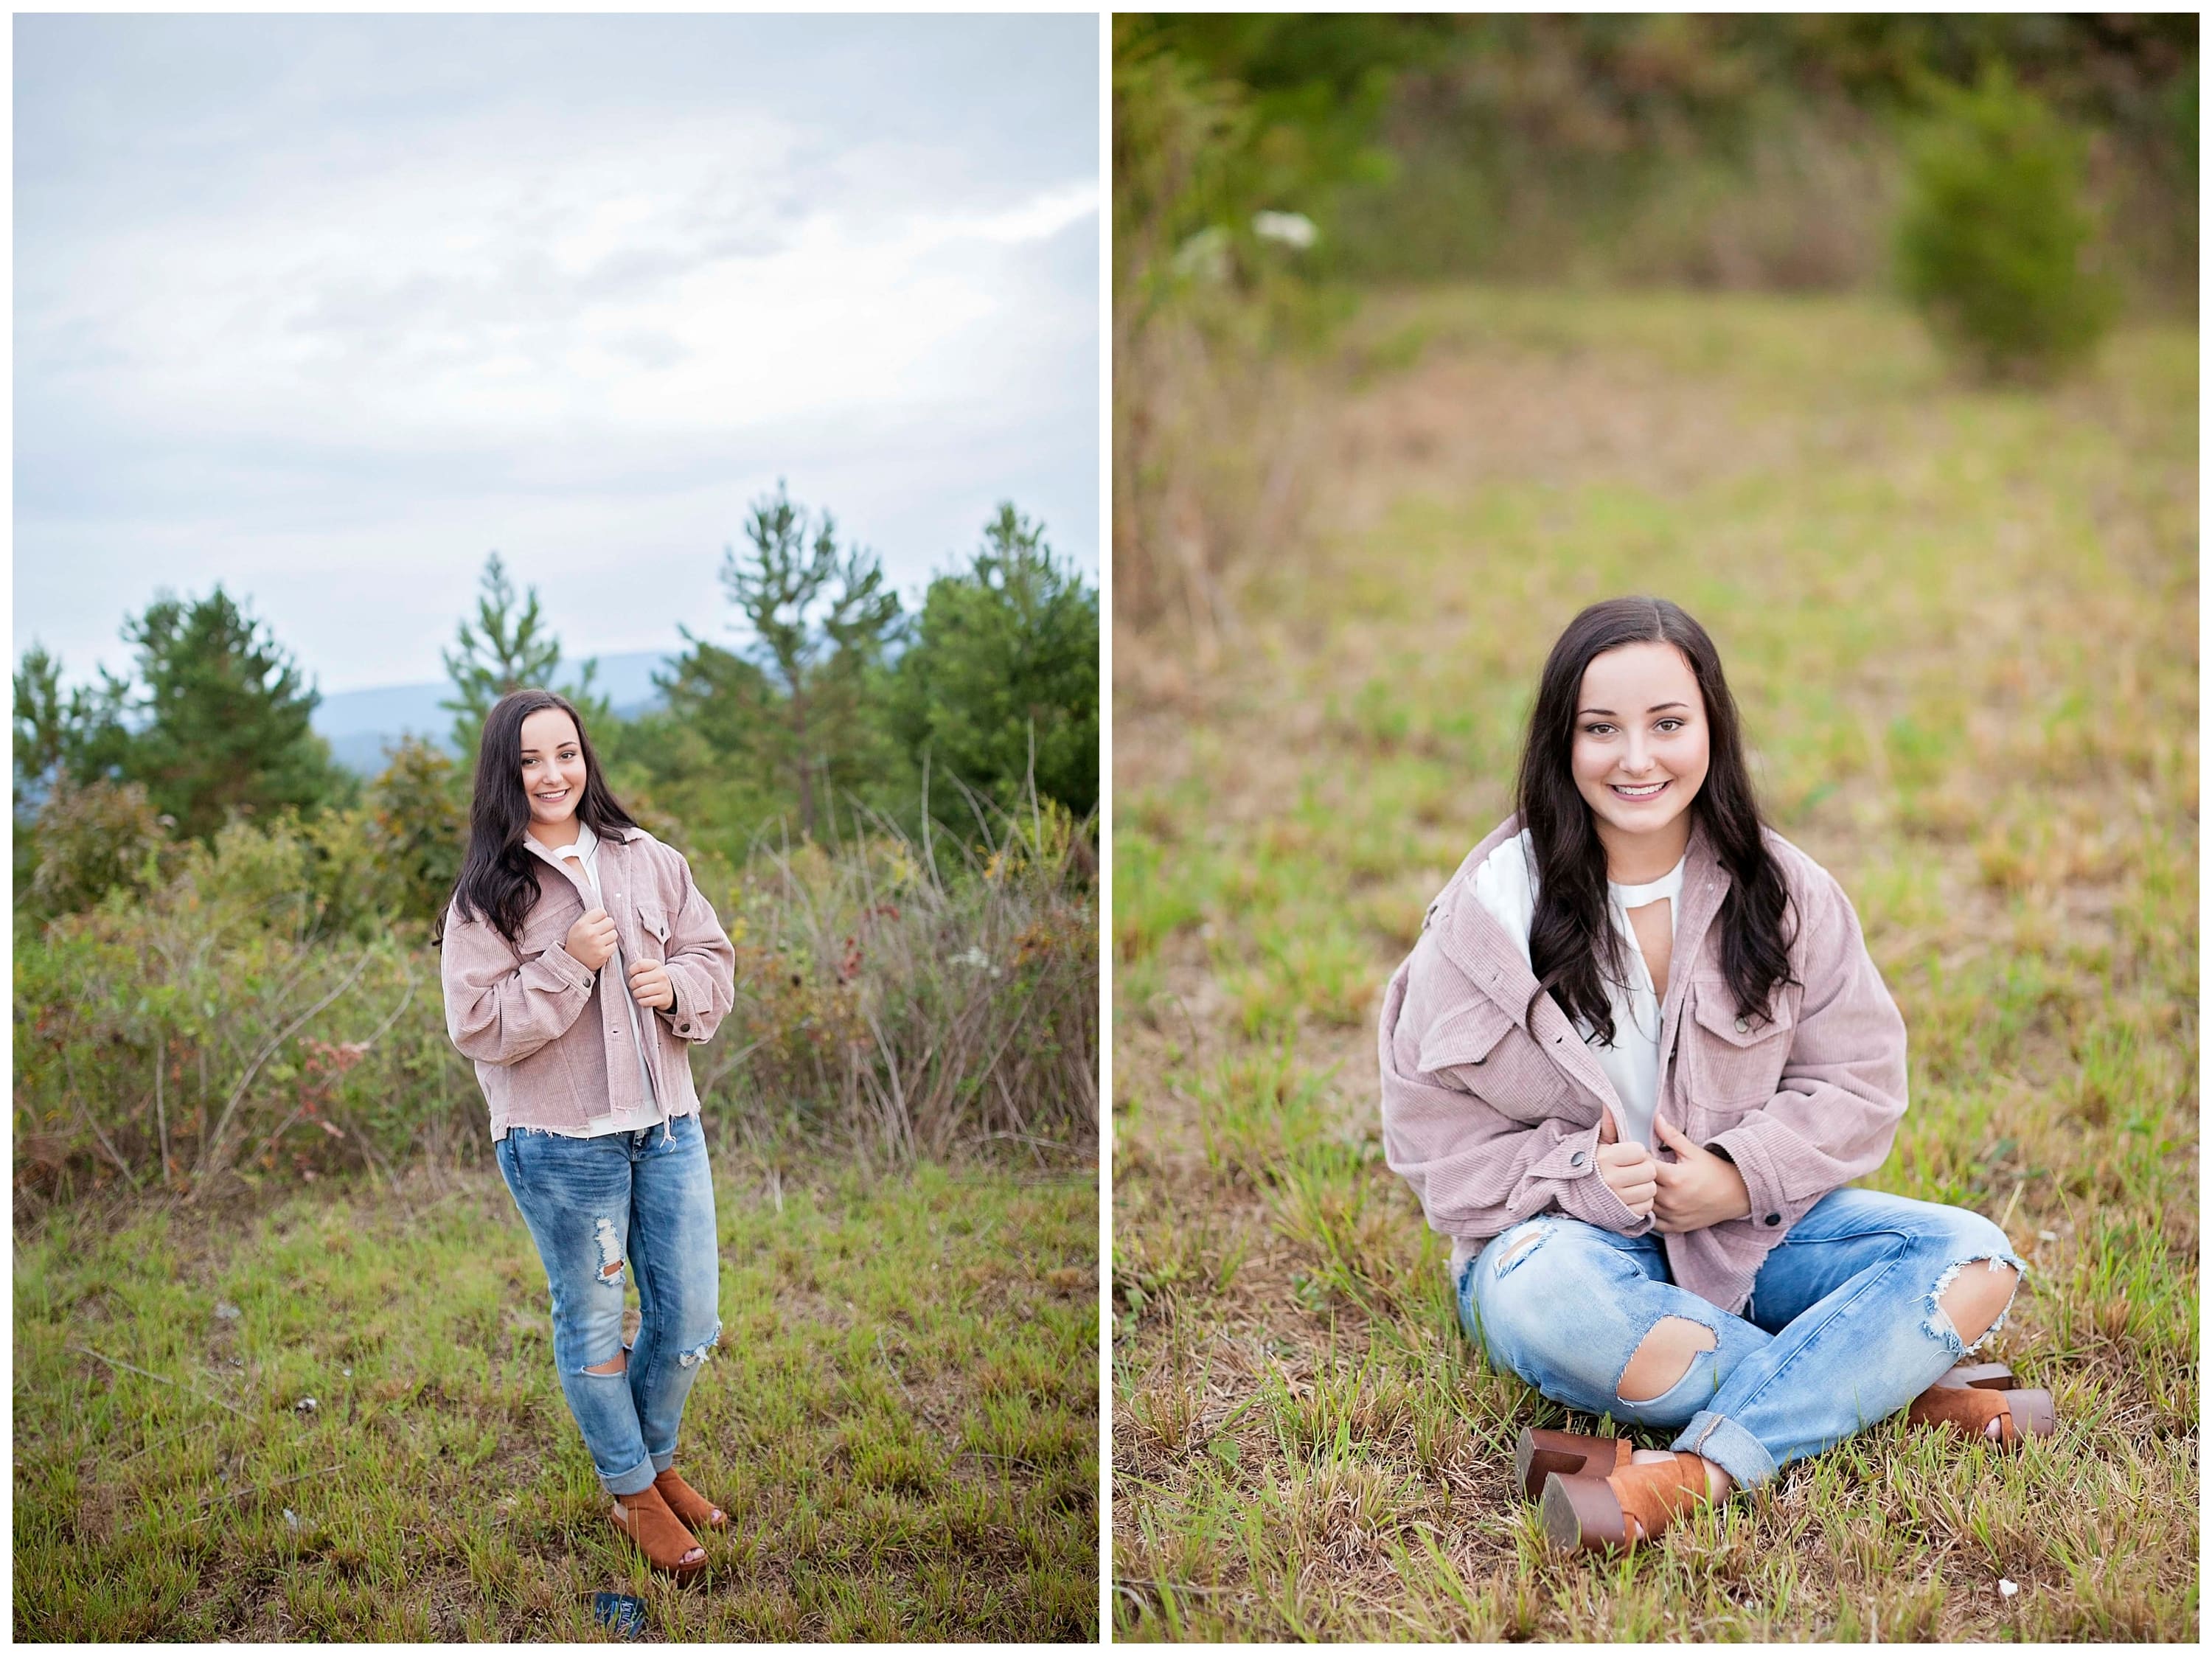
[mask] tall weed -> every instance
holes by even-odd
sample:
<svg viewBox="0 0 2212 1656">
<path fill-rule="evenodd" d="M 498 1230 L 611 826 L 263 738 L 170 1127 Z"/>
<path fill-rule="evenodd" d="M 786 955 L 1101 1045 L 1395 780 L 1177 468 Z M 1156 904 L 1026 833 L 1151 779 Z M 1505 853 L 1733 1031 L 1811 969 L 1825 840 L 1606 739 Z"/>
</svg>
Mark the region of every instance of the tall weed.
<svg viewBox="0 0 2212 1656">
<path fill-rule="evenodd" d="M 933 833 L 921 845 L 880 817 L 842 844 L 758 847 L 728 889 L 729 929 L 738 952 L 738 998 L 702 1090 L 723 1084 L 742 1117 L 852 1135 L 899 1160 L 1000 1142 L 1060 1150 L 1089 1147 L 1096 1135 L 1098 927 L 1085 824 L 1047 801 L 1024 811 L 1001 812 L 976 797 L 977 840 L 951 846 Z"/>
</svg>

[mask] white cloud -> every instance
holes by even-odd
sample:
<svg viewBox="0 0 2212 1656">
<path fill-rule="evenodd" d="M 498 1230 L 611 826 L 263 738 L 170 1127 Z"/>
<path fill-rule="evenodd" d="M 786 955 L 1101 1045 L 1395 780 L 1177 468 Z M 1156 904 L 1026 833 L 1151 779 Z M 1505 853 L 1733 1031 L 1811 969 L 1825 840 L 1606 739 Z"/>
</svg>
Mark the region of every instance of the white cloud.
<svg viewBox="0 0 2212 1656">
<path fill-rule="evenodd" d="M 878 111 L 878 130 L 827 95 L 868 49 L 861 34 L 827 34 L 777 82 L 773 63 L 746 64 L 777 95 L 640 98 L 653 64 L 604 100 L 546 89 L 487 61 L 483 97 L 450 59 L 424 65 L 410 100 L 404 53 L 386 52 L 377 121 L 324 119 L 333 65 L 316 22 L 360 29 L 361 20 L 289 20 L 278 73 L 183 116 L 101 98 L 131 19 L 18 39 L 18 339 L 17 651 L 34 634 L 83 643 L 117 666 L 121 615 L 153 584 L 284 591 L 291 643 L 331 681 L 375 682 L 386 663 L 422 658 L 422 616 L 355 571 L 410 567 L 465 594 L 487 547 L 501 545 L 520 575 L 614 556 L 626 531 L 711 567 L 751 495 L 779 473 L 823 479 L 811 502 L 864 517 L 902 579 L 939 565 L 1004 494 L 1054 519 L 1060 546 L 1096 567 L 1096 170 L 1041 164 L 1039 150 L 1095 157 L 1096 100 L 1068 107 L 1044 143 L 1035 99 L 991 124 L 988 65 L 939 91 L 946 110 Z M 599 609 L 592 623 L 673 638 L 678 616 L 647 584 Z M 744 38 L 755 20 L 659 20 L 653 41 Z M 102 561 L 100 591 L 22 565 L 64 552 Z M 180 188 L 164 137 L 209 159 L 207 189 Z M 348 596 L 344 614 L 319 616 L 306 567 Z M 477 39 L 565 21 L 481 20 Z M 1076 234 L 1093 252 L 1083 260 L 1040 256 Z M 1001 32 L 1025 20 L 908 20 Z M 233 60 L 219 54 L 191 67 L 220 81 Z M 635 646 L 572 637 L 571 653 Z M 806 23 L 775 19 L 786 51 Z"/>
</svg>

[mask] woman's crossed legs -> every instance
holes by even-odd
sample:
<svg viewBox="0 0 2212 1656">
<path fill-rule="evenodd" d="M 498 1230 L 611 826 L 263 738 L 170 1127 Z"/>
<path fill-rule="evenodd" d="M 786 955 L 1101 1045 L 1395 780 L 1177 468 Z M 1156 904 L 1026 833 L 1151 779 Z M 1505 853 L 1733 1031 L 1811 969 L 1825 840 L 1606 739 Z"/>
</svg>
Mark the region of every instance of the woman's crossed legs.
<svg viewBox="0 0 2212 1656">
<path fill-rule="evenodd" d="M 1790 1461 L 1820 1452 L 1904 1407 L 2001 1324 L 2023 1267 L 1996 1224 L 1963 1210 L 1853 1188 L 1833 1192 L 1799 1220 L 1762 1265 L 1744 1316 L 1733 1316 L 1668 1282 L 1660 1236 L 1623 1237 L 1555 1212 L 1536 1217 L 1496 1237 L 1463 1271 L 1457 1294 L 1462 1320 L 1494 1362 L 1569 1407 L 1649 1426 L 1680 1429 L 1674 1445 L 1720 1466 L 1738 1486 L 1763 1483 Z"/>
</svg>

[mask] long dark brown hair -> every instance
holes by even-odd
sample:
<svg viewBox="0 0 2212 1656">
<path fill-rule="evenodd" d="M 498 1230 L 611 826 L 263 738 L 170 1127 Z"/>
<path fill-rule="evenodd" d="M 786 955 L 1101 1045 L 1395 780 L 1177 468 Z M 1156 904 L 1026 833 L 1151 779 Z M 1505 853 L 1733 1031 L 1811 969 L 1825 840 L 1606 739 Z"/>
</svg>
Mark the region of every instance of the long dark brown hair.
<svg viewBox="0 0 2212 1656">
<path fill-rule="evenodd" d="M 1705 705 L 1711 747 L 1707 775 L 1691 804 L 1693 823 L 1703 828 L 1732 883 L 1717 918 L 1723 968 L 1741 1016 L 1766 1015 L 1776 986 L 1791 980 L 1784 924 L 1789 896 L 1780 868 L 1762 837 L 1763 824 L 1743 751 L 1739 716 L 1711 638 L 1692 617 L 1665 598 L 1638 597 L 1606 600 L 1583 609 L 1561 634 L 1547 660 L 1530 718 L 1516 783 L 1516 806 L 1532 841 L 1539 885 L 1528 943 L 1539 997 L 1549 990 L 1565 1011 L 1592 1029 L 1594 1040 L 1611 1046 L 1615 1032 L 1604 982 L 1627 980 L 1623 942 L 1607 918 L 1607 858 L 1593 814 L 1573 779 L 1571 752 L 1583 674 L 1596 657 L 1631 644 L 1662 641 L 1679 649 L 1692 671 Z"/>
<path fill-rule="evenodd" d="M 539 895 L 536 859 L 522 843 L 531 816 L 528 796 L 520 776 L 520 730 L 528 716 L 549 708 L 562 710 L 573 720 L 587 775 L 575 812 L 597 836 L 613 839 L 636 823 L 608 790 L 582 719 L 569 700 L 547 689 L 527 687 L 503 695 L 487 714 L 479 743 L 467 846 L 451 900 L 451 910 L 466 920 L 483 914 L 512 944 Z M 442 907 L 433 932 L 433 943 L 441 943 L 447 911 Z"/>
</svg>

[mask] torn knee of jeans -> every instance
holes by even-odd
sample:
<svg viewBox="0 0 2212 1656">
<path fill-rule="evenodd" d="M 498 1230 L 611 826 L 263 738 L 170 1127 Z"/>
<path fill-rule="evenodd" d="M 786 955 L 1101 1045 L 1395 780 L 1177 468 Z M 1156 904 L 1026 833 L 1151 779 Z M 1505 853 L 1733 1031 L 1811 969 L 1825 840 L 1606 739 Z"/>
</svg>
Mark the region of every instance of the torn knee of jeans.
<svg viewBox="0 0 2212 1656">
<path fill-rule="evenodd" d="M 1923 1326 L 1926 1332 L 1941 1342 L 1954 1356 L 1972 1354 L 2003 1327 L 2027 1273 L 2024 1263 L 2009 1255 L 1992 1254 L 1954 1263 L 1942 1272 L 1926 1299 L 1929 1315 Z M 2003 1307 L 1971 1344 L 1965 1341 L 1941 1301 L 1967 1265 L 1981 1265 L 1992 1272 L 2009 1269 L 2014 1276 Z"/>
<path fill-rule="evenodd" d="M 620 1288 L 623 1284 L 623 1257 L 621 1238 L 612 1221 L 602 1216 L 595 1222 L 595 1233 L 601 1259 L 598 1279 L 601 1284 Z"/>
<path fill-rule="evenodd" d="M 1692 1317 L 1668 1313 L 1656 1322 L 1632 1353 L 1615 1384 L 1615 1396 L 1621 1404 L 1639 1408 L 1659 1401 L 1680 1385 L 1694 1368 L 1698 1357 L 1717 1350 L 1717 1331 Z M 1639 1364 L 1656 1364 L 1672 1354 L 1664 1349 L 1645 1350 L 1657 1338 L 1663 1347 L 1684 1341 L 1680 1368 L 1655 1376 Z M 1626 1394 L 1634 1371 L 1638 1390 L 1644 1394 L 1632 1398 Z"/>
<path fill-rule="evenodd" d="M 599 1377 L 612 1377 L 625 1374 L 627 1368 L 627 1352 L 625 1351 L 601 1363 L 587 1366 L 581 1371 L 586 1374 Z"/>
<path fill-rule="evenodd" d="M 678 1355 L 679 1367 L 690 1368 L 704 1362 L 713 1353 L 718 1344 L 721 1332 L 721 1325 L 718 1319 L 714 1331 L 708 1338 L 697 1346 L 681 1351 Z"/>
<path fill-rule="evenodd" d="M 1495 1258 L 1492 1267 L 1493 1279 L 1503 1277 L 1540 1247 L 1551 1233 L 1552 1227 L 1547 1222 L 1539 1220 L 1526 1222 Z"/>
</svg>

